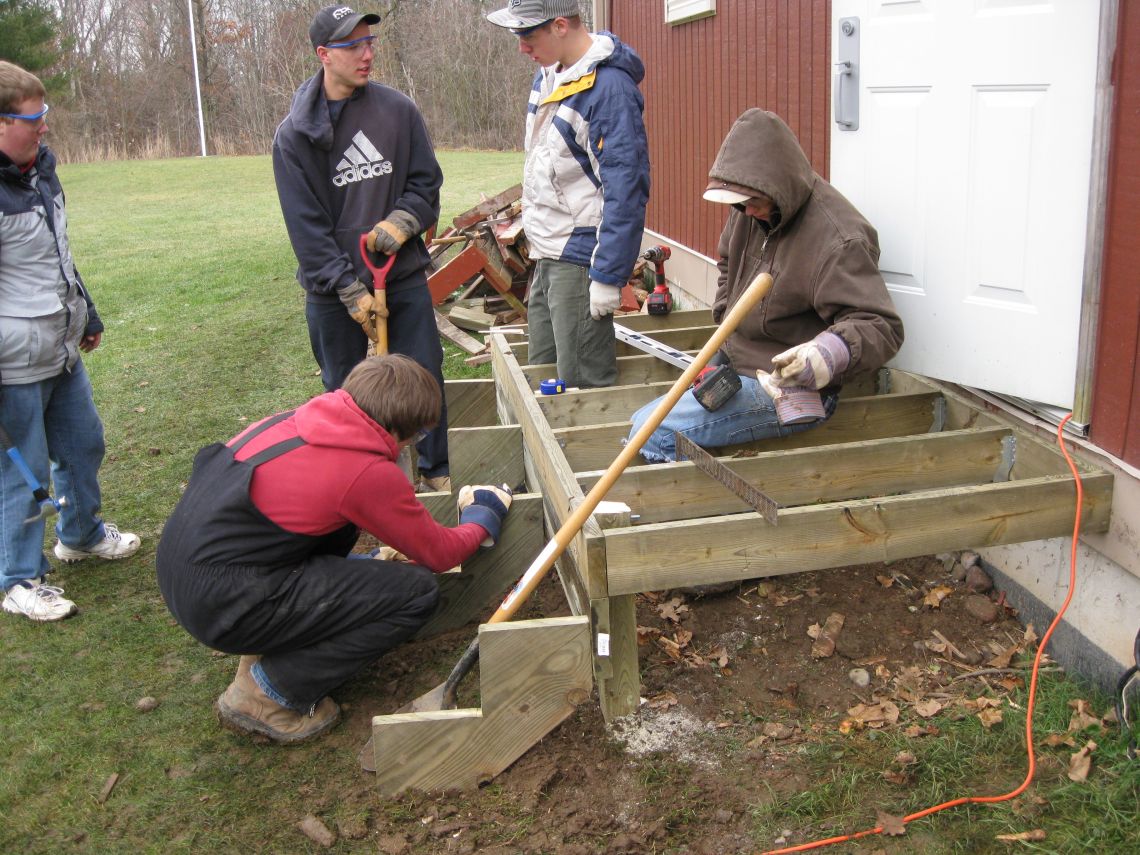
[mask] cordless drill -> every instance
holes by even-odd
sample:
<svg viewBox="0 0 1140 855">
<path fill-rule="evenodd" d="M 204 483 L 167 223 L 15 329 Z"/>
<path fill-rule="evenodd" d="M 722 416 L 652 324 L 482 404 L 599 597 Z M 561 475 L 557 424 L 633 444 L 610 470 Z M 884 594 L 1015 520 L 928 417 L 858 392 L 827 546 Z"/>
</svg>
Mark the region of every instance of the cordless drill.
<svg viewBox="0 0 1140 855">
<path fill-rule="evenodd" d="M 667 246 L 659 245 L 648 249 L 643 253 L 642 257 L 654 264 L 655 285 L 653 291 L 647 298 L 647 312 L 651 315 L 666 315 L 671 311 L 673 302 L 671 294 L 666 283 L 664 263 L 671 255 L 671 251 Z"/>
</svg>

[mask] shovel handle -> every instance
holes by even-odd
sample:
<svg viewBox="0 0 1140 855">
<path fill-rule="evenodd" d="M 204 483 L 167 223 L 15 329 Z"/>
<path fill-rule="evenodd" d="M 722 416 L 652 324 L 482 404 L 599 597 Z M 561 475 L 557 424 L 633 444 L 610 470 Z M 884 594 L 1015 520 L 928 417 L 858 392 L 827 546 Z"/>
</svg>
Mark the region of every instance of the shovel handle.
<svg viewBox="0 0 1140 855">
<path fill-rule="evenodd" d="M 743 293 L 704 346 L 654 409 L 648 419 L 626 445 L 578 506 L 562 525 L 506 597 L 488 622 L 497 623 L 509 620 L 542 579 L 579 531 L 596 507 L 682 396 L 691 386 L 695 378 L 749 312 L 767 295 L 773 284 L 772 277 L 765 273 L 757 276 Z"/>
<path fill-rule="evenodd" d="M 360 236 L 359 245 L 361 256 L 373 279 L 374 301 L 386 310 L 386 278 L 396 259 L 395 254 L 389 256 L 386 263 L 378 267 L 372 263 L 367 246 L 367 238 L 369 233 L 365 233 Z M 375 322 L 377 337 L 375 344 L 375 352 L 379 355 L 388 353 L 387 318 L 377 315 Z"/>
</svg>

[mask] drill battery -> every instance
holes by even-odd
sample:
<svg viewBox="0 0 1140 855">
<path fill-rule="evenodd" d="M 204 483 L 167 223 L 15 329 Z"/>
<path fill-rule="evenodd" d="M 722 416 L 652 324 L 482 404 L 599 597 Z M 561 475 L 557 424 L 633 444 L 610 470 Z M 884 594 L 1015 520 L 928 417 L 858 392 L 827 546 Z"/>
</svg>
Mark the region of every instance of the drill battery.
<svg viewBox="0 0 1140 855">
<path fill-rule="evenodd" d="M 672 309 L 672 297 L 667 285 L 661 284 L 656 286 L 653 292 L 649 294 L 647 301 L 647 313 L 651 315 L 665 315 L 670 313 Z"/>
<path fill-rule="evenodd" d="M 723 364 L 712 367 L 707 367 L 702 370 L 694 382 L 692 389 L 695 398 L 702 407 L 711 412 L 716 411 L 740 391 L 742 384 L 739 376 L 730 365 Z"/>
</svg>

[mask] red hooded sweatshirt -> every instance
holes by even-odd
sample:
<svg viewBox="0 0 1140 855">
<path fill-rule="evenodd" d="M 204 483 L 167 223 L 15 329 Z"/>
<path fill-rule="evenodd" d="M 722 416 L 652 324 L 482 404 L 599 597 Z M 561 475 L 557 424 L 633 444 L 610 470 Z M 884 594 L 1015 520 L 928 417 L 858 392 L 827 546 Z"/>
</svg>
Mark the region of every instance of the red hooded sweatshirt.
<svg viewBox="0 0 1140 855">
<path fill-rule="evenodd" d="M 415 496 L 413 487 L 395 461 L 398 451 L 396 439 L 364 413 L 344 390 L 339 390 L 315 398 L 298 408 L 293 416 L 261 433 L 236 453 L 236 460 L 244 460 L 273 444 L 300 435 L 307 444 L 256 467 L 250 486 L 250 500 L 269 519 L 289 532 L 323 536 L 349 523 L 369 532 L 416 563 L 438 573 L 448 570 L 470 557 L 489 534 L 479 524 L 469 523 L 452 528 L 438 524 Z"/>
</svg>

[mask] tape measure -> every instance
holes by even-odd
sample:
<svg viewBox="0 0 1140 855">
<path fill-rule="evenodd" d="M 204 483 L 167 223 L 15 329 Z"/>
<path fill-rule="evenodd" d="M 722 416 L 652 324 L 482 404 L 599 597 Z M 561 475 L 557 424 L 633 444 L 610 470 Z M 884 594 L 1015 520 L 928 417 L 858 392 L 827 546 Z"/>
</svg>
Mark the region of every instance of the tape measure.
<svg viewBox="0 0 1140 855">
<path fill-rule="evenodd" d="M 566 387 L 564 381 L 560 379 L 551 379 L 541 380 L 539 390 L 542 395 L 553 395 L 565 392 Z"/>
</svg>

